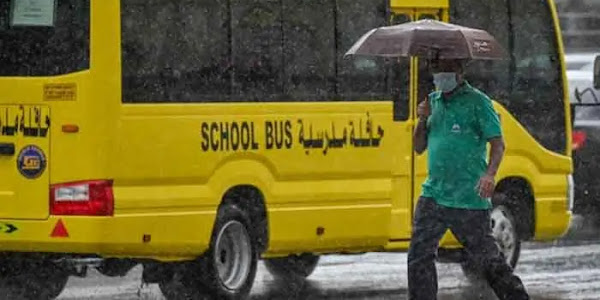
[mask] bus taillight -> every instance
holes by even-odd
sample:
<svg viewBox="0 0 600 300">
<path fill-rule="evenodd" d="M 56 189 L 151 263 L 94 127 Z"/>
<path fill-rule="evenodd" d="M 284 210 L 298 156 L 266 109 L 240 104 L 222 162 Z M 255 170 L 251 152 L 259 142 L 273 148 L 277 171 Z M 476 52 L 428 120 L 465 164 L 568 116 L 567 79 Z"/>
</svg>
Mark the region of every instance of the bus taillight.
<svg viewBox="0 0 600 300">
<path fill-rule="evenodd" d="M 573 150 L 577 150 L 583 147 L 587 138 L 586 132 L 578 130 L 572 132 L 572 146 Z"/>
<path fill-rule="evenodd" d="M 52 185 L 50 189 L 50 213 L 53 215 L 71 215 L 94 216 L 112 216 L 114 211 L 114 198 L 111 180 L 93 180 Z"/>
</svg>

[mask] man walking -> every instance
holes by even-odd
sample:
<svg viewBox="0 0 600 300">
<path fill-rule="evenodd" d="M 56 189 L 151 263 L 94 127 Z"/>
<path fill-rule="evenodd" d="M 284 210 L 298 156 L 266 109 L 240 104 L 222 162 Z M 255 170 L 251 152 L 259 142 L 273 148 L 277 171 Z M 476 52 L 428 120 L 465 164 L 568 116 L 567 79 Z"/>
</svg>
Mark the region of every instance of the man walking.
<svg viewBox="0 0 600 300">
<path fill-rule="evenodd" d="M 437 90 L 418 106 L 419 121 L 414 134 L 414 148 L 419 155 L 428 149 L 428 177 L 423 184 L 423 191 L 416 208 L 411 242 L 408 257 L 409 300 L 437 299 L 437 275 L 435 260 L 439 241 L 447 229 L 451 230 L 473 260 L 482 271 L 485 278 L 499 299 L 530 299 L 522 283 L 505 260 L 491 234 L 490 211 L 492 207 L 490 199 L 494 192 L 495 176 L 503 156 L 504 146 L 499 117 L 494 110 L 490 99 L 480 91 L 474 88 L 463 78 L 464 62 L 460 60 L 434 60 L 431 65 Z M 486 148 L 488 141 L 491 146 L 489 164 L 486 160 Z"/>
</svg>

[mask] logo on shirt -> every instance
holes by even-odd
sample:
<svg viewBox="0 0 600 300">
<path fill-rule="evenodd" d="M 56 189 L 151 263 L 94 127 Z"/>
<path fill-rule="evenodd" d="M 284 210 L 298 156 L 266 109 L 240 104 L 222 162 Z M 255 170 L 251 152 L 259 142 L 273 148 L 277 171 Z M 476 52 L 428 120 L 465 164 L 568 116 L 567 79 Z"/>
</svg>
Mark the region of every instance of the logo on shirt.
<svg viewBox="0 0 600 300">
<path fill-rule="evenodd" d="M 452 127 L 451 130 L 452 133 L 460 133 L 461 131 L 460 125 L 455 123 Z"/>
</svg>

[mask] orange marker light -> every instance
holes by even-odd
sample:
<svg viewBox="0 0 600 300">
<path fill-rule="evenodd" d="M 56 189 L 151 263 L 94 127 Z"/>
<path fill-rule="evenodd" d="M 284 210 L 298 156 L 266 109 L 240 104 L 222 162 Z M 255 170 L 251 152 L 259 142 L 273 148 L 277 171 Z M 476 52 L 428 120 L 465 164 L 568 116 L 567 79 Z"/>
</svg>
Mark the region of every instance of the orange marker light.
<svg viewBox="0 0 600 300">
<path fill-rule="evenodd" d="M 66 133 L 75 133 L 79 132 L 79 128 L 78 125 L 72 124 L 64 124 L 66 125 L 62 125 L 62 131 Z"/>
</svg>

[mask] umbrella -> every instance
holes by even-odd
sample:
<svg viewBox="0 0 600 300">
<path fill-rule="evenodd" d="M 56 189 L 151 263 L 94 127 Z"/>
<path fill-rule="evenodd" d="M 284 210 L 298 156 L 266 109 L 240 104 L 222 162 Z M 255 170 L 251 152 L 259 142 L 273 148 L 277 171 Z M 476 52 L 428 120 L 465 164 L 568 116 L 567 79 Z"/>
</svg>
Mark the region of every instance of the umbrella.
<svg viewBox="0 0 600 300">
<path fill-rule="evenodd" d="M 491 34 L 483 30 L 461 26 L 430 19 L 425 19 L 417 21 L 405 23 L 398 25 L 374 28 L 365 34 L 349 49 L 345 55 L 359 55 L 393 57 L 421 56 L 426 58 L 451 59 L 503 59 L 506 55 L 504 50 Z"/>
</svg>

